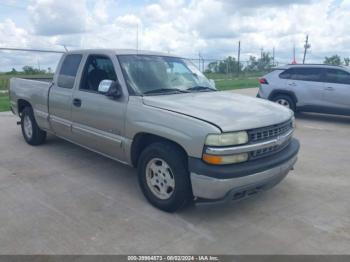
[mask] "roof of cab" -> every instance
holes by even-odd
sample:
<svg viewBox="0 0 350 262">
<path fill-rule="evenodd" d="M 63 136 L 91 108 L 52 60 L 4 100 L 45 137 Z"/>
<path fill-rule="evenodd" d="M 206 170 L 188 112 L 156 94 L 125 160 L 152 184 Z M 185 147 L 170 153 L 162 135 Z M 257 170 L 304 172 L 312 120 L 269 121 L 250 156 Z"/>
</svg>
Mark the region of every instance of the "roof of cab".
<svg viewBox="0 0 350 262">
<path fill-rule="evenodd" d="M 126 55 L 152 55 L 161 56 L 176 57 L 180 57 L 180 56 L 168 53 L 153 51 L 140 50 L 130 49 L 84 49 L 80 50 L 74 50 L 66 52 L 66 54 L 78 54 L 76 53 L 83 54 L 107 54 Z"/>
</svg>

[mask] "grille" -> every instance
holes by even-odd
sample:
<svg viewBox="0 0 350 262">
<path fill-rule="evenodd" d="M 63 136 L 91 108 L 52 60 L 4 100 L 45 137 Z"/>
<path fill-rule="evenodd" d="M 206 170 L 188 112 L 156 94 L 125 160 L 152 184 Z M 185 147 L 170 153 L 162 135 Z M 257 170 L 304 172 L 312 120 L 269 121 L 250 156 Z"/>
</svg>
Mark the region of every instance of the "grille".
<svg viewBox="0 0 350 262">
<path fill-rule="evenodd" d="M 268 127 L 261 128 L 252 130 L 248 132 L 250 140 L 249 139 L 250 143 L 254 143 L 274 138 L 278 136 L 287 132 L 293 128 L 292 124 L 292 120 L 284 123 Z"/>
<path fill-rule="evenodd" d="M 254 160 L 271 155 L 276 153 L 284 149 L 290 142 L 290 140 L 289 140 L 283 144 L 279 146 L 277 145 L 270 147 L 268 147 L 254 151 L 250 152 L 250 160 Z"/>
<path fill-rule="evenodd" d="M 250 143 L 255 143 L 260 142 L 265 140 L 269 140 L 277 137 L 278 136 L 286 133 L 293 128 L 293 125 L 291 119 L 290 121 L 279 124 L 273 126 L 256 129 L 252 130 L 248 132 L 250 140 Z M 281 145 L 277 145 L 265 148 L 250 152 L 250 157 L 248 159 L 253 160 L 271 155 L 276 153 L 284 149 L 290 142 L 290 140 Z"/>
</svg>

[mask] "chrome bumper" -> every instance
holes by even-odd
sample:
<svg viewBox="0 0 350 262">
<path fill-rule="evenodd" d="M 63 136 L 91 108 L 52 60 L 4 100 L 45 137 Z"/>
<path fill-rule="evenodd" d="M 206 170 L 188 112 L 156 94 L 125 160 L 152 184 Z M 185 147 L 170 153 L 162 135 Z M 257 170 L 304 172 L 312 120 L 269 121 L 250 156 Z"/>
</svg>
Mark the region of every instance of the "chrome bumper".
<svg viewBox="0 0 350 262">
<path fill-rule="evenodd" d="M 191 178 L 193 195 L 197 198 L 209 200 L 224 200 L 231 197 L 235 193 L 243 192 L 244 190 L 248 190 L 256 188 L 265 188 L 267 189 L 279 183 L 288 173 L 293 167 L 297 160 L 297 156 L 293 157 L 284 163 L 280 165 L 264 171 L 246 176 L 239 177 L 235 178 L 225 179 L 219 179 L 198 174 L 191 172 Z"/>
</svg>

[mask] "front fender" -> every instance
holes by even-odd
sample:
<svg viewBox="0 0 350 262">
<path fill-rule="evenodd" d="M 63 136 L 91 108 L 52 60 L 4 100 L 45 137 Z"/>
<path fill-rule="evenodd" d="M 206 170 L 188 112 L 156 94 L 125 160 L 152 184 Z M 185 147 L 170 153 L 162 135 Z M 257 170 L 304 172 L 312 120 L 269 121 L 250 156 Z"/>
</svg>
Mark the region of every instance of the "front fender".
<svg viewBox="0 0 350 262">
<path fill-rule="evenodd" d="M 189 157 L 201 157 L 202 155 L 204 143 L 207 135 L 213 133 L 221 133 L 217 127 L 206 122 L 189 116 L 145 105 L 142 103 L 134 103 L 133 101 L 129 101 L 126 117 L 126 135 L 128 139 L 132 140 L 135 135 L 139 133 L 147 133 L 159 136 L 175 142 L 183 147 Z"/>
</svg>

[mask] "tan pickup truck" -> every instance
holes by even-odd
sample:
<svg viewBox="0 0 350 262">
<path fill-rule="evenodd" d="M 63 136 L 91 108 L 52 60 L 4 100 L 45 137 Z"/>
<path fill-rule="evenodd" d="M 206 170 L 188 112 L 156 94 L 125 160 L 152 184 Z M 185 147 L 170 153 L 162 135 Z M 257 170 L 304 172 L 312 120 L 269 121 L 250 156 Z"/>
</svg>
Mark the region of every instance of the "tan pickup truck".
<svg viewBox="0 0 350 262">
<path fill-rule="evenodd" d="M 14 78 L 10 81 L 11 110 L 20 117 L 23 136 L 28 144 L 37 146 L 45 142 L 47 132 L 103 155 L 137 168 L 140 186 L 145 196 L 151 204 L 165 211 L 174 211 L 192 201 L 203 202 L 231 201 L 245 198 L 272 187 L 281 181 L 293 167 L 298 158 L 299 142 L 293 138 L 294 124 L 294 116 L 291 110 L 271 102 L 227 92 L 218 92 L 213 82 L 207 79 L 192 63 L 180 57 L 160 53 L 123 50 L 83 50 L 64 53 L 52 81 L 37 81 Z"/>
</svg>

